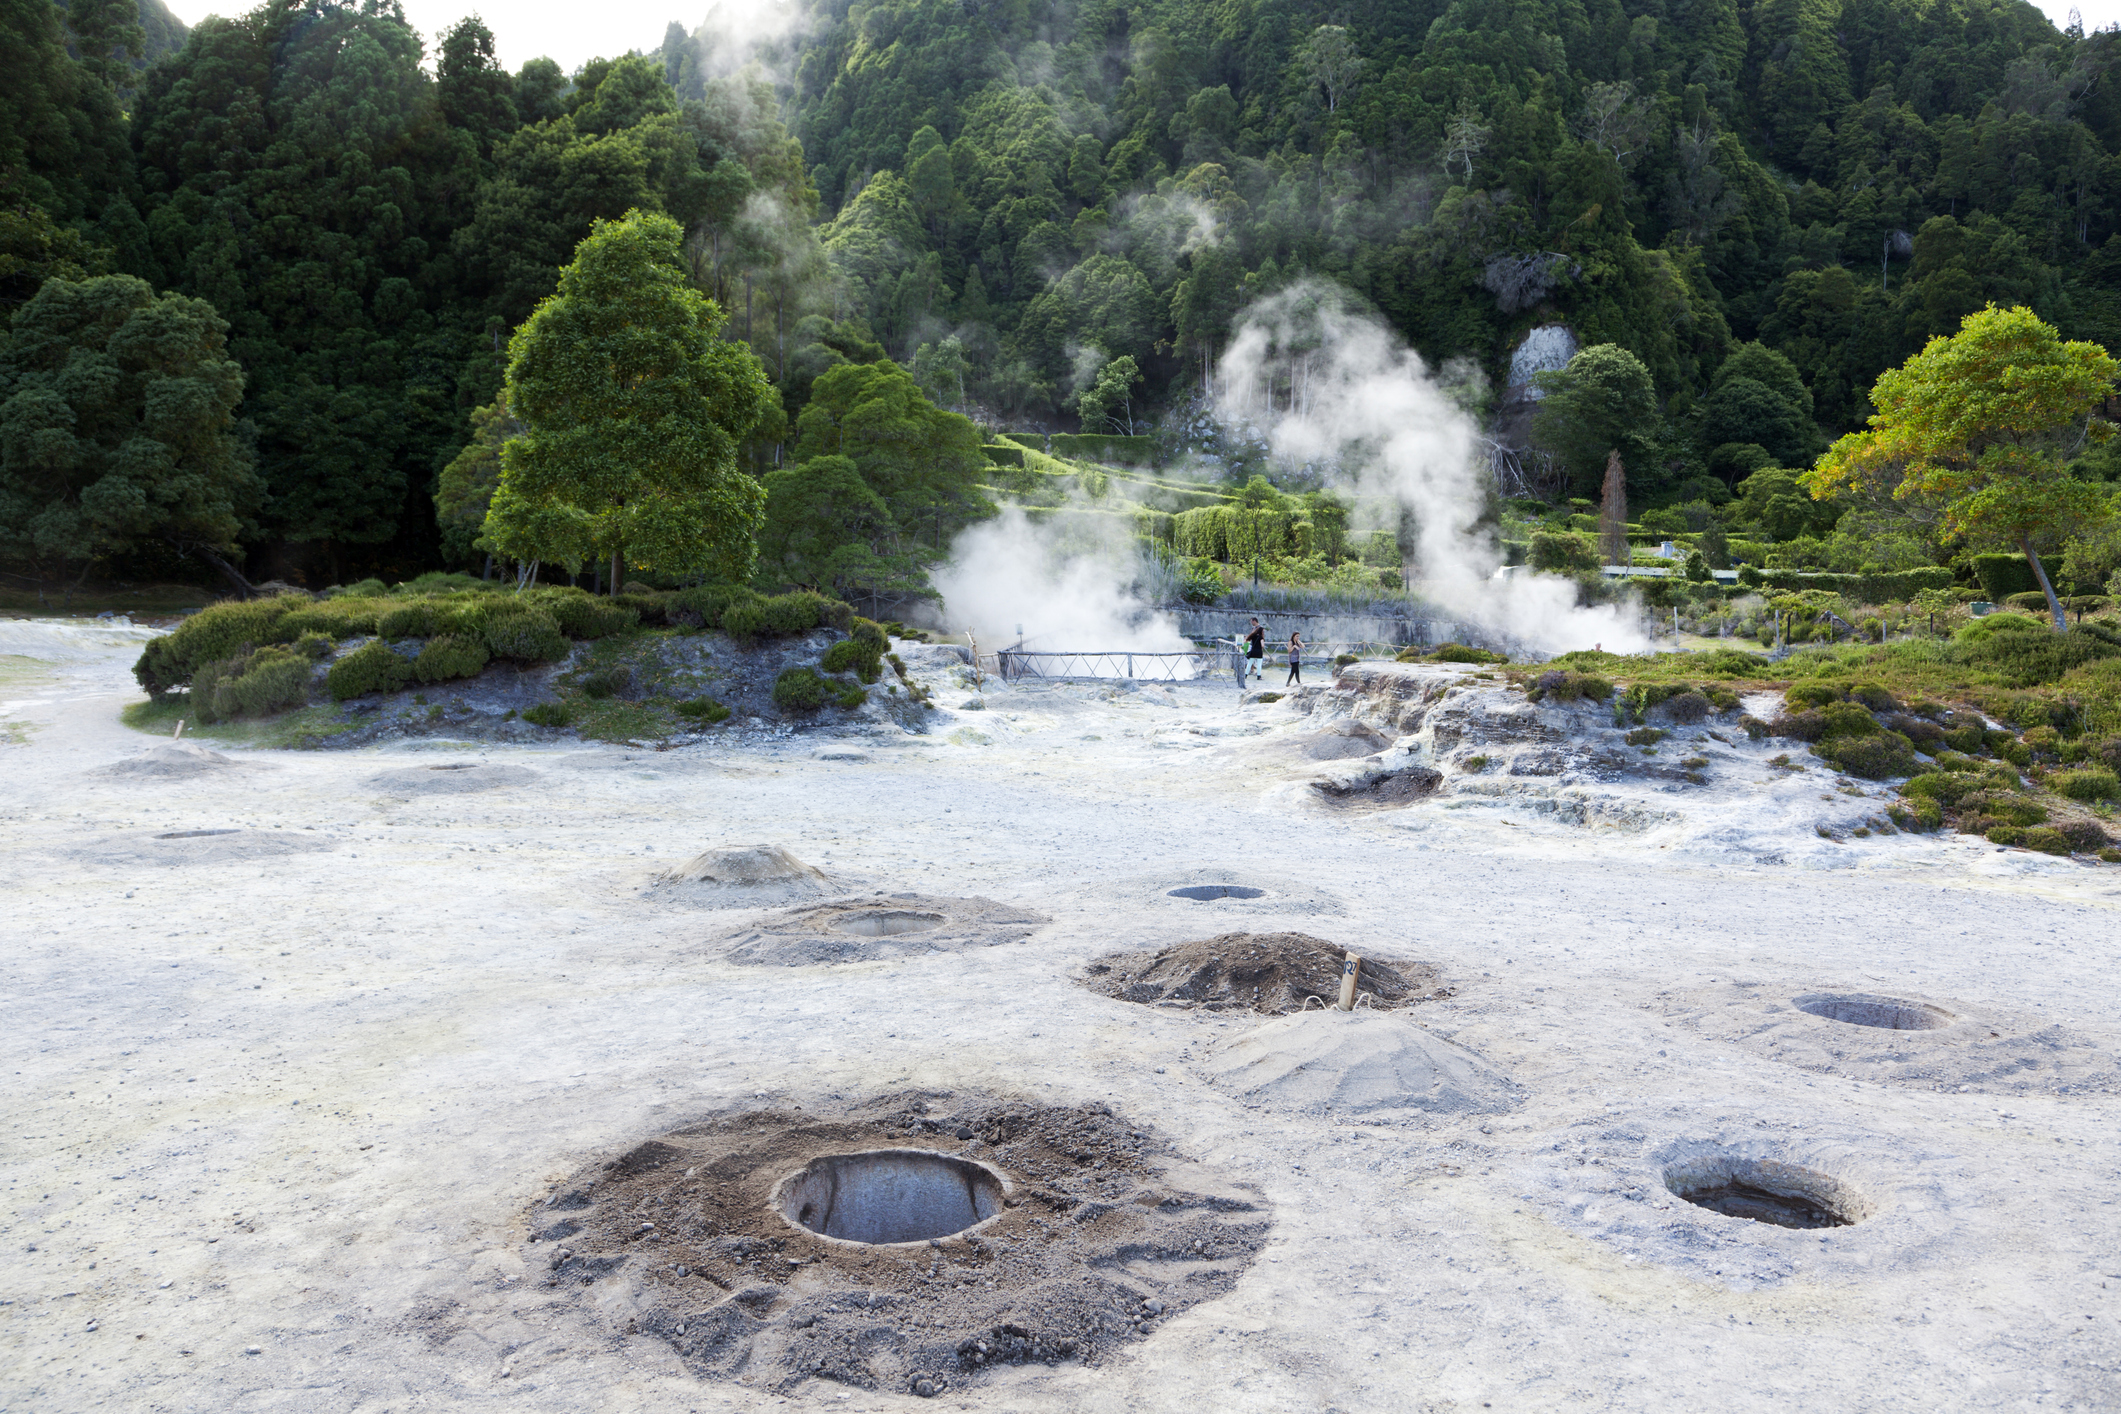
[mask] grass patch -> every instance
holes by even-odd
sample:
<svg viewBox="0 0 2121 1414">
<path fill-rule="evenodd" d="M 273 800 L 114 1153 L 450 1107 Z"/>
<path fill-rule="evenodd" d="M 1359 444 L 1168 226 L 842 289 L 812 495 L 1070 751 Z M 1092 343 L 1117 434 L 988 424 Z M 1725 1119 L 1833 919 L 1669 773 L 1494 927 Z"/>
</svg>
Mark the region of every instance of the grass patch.
<svg viewBox="0 0 2121 1414">
<path fill-rule="evenodd" d="M 270 749 L 306 749 L 320 746 L 332 737 L 354 730 L 360 723 L 341 720 L 335 707 L 323 705 L 310 706 L 269 718 L 227 721 L 203 725 L 197 722 L 188 695 L 174 694 L 127 704 L 120 712 L 121 724 L 151 736 L 172 739 L 178 719 L 186 721 L 182 739 Z"/>
</svg>

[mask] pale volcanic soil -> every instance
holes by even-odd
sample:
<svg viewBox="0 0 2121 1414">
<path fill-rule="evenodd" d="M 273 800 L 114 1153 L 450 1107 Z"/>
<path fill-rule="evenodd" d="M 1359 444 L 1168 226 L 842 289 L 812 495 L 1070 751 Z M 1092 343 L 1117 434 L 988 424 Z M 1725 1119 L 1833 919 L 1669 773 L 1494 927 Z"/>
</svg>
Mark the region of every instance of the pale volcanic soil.
<svg viewBox="0 0 2121 1414">
<path fill-rule="evenodd" d="M 676 750 L 422 742 L 350 751 L 173 753 L 119 725 L 138 633 L 0 623 L 1 1062 L 0 1407 L 24 1411 L 979 1409 L 1016 1411 L 1995 1410 L 2121 1408 L 2120 871 L 1944 838 L 1847 834 L 1885 802 L 1763 764 L 1774 746 L 1703 742 L 1706 785 L 1599 766 L 1597 744 L 1508 736 L 1508 752 L 1560 751 L 1548 764 L 1462 766 L 1483 732 L 1370 711 L 1349 693 L 1239 707 L 1231 684 L 990 691 L 980 713 L 937 653 L 917 659 L 942 704 L 927 735 L 730 734 Z M 1338 1056 L 1447 1080 L 1403 1099 L 1252 1083 L 1240 1036 L 1292 1023 L 1241 1009 L 1138 1004 L 1081 985 L 1097 960 L 1232 934 L 1299 934 L 1426 971 L 1416 1001 L 1347 1019 Z M 834 1249 L 762 1208 L 766 1181 L 867 1134 L 984 1163 L 1015 1185 L 982 1244 Z M 1743 1163 L 1811 1170 L 1855 1223 L 1816 1231 L 1764 1225 L 1683 1202 L 1665 1180 Z M 659 876 L 704 850 L 777 845 L 827 878 L 762 906 Z M 1916 1032 L 1852 1026 L 1795 1005 L 1820 994 L 1886 997 L 1944 1022 Z M 830 949 L 849 896 L 892 918 L 933 915 L 938 948 L 881 923 Z M 1433 794 L 1318 792 L 1425 762 Z M 1462 673 L 1419 668 L 1472 713 L 1508 705 Z M 714 1167 L 763 1124 L 757 1171 Z M 1380 738 L 1334 747 L 1351 705 Z M 1256 887 L 1259 896 L 1184 900 L 1172 888 Z"/>
</svg>

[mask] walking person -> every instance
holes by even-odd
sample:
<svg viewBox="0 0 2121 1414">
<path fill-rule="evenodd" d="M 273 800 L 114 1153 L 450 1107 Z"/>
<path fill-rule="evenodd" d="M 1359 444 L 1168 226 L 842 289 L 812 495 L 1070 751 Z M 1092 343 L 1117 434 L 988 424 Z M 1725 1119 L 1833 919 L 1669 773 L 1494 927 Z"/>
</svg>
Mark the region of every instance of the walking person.
<svg viewBox="0 0 2121 1414">
<path fill-rule="evenodd" d="M 1253 678 L 1263 680 L 1265 632 L 1257 617 L 1252 617 L 1250 630 L 1246 637 L 1246 657 L 1251 661 L 1249 665 Z"/>
<path fill-rule="evenodd" d="M 1301 683 L 1300 669 L 1302 646 L 1300 633 L 1292 631 L 1287 648 L 1288 676 L 1284 686 Z"/>
</svg>

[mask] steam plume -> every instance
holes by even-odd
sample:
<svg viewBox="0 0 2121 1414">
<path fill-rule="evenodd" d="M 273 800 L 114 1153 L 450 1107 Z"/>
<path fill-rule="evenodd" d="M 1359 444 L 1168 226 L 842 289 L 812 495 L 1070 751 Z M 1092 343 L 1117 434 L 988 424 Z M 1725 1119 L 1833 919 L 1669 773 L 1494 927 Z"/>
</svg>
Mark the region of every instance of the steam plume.
<svg viewBox="0 0 2121 1414">
<path fill-rule="evenodd" d="M 1601 644 L 1609 651 L 1634 652 L 1649 646 L 1632 613 L 1615 606 L 1577 607 L 1574 585 L 1562 578 L 1519 571 L 1497 579 L 1500 556 L 1491 537 L 1477 528 L 1484 501 L 1484 470 L 1477 454 L 1476 425 L 1449 388 L 1376 317 L 1353 309 L 1342 291 L 1321 282 L 1302 281 L 1248 309 L 1216 374 L 1217 413 L 1226 420 L 1258 425 L 1277 458 L 1324 467 L 1329 483 L 1363 501 L 1384 501 L 1410 511 L 1418 531 L 1411 559 L 1423 593 L 1456 616 L 1522 649 L 1554 653 Z"/>
</svg>

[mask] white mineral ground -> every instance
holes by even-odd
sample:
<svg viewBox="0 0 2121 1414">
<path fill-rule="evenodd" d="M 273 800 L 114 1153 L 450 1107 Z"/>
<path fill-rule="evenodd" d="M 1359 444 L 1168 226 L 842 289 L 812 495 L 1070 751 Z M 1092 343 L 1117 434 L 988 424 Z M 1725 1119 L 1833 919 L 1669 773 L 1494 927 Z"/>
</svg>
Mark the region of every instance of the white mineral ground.
<svg viewBox="0 0 2121 1414">
<path fill-rule="evenodd" d="M 0 623 L 0 778 L 6 1063 L 0 1401 L 7 1409 L 681 1411 L 772 1407 L 1175 1411 L 2112 1409 L 2121 1406 L 2121 1103 L 2112 1084 L 2121 872 L 1945 838 L 1821 839 L 1882 803 L 1765 768 L 1766 748 L 1718 747 L 1708 785 L 1595 783 L 1586 820 L 1462 792 L 1369 814 L 1304 805 L 1275 742 L 1320 726 L 1282 705 L 1237 707 L 1229 681 L 1165 690 L 992 691 L 983 714 L 940 677 L 936 732 L 846 741 L 736 734 L 678 751 L 425 743 L 341 753 L 231 752 L 236 769 L 99 775 L 154 745 L 120 725 L 137 633 Z M 694 1378 L 659 1341 L 622 1334 L 635 1289 L 622 1271 L 587 1298 L 546 1288 L 524 1213 L 576 1169 L 710 1110 L 915 1087 L 1109 1105 L 1265 1196 L 1271 1242 L 1230 1295 L 1194 1307 L 1097 1368 L 1028 1366 L 958 1383 L 935 1402 L 813 1381 L 788 1396 Z M 1302 930 L 1363 951 L 1433 961 L 1457 994 L 1408 1014 L 1522 1086 L 1521 1106 L 1391 1123 L 1248 1107 L 1205 1083 L 1201 1061 L 1248 1020 L 1128 1005 L 1074 985 L 1090 958 L 1230 930 Z M 703 942 L 744 915 L 677 904 L 651 880 L 703 848 L 764 843 L 866 887 L 985 897 L 1052 915 L 1025 943 L 836 968 L 731 967 Z M 1799 1232 L 1722 1216 L 1672 1197 L 1664 1168 L 1709 1144 L 1824 1171 L 1869 1206 L 1855 1226 Z M 1854 1078 L 1922 1060 L 1924 1040 L 1791 1013 L 1789 998 L 1823 990 L 1922 998 L 2062 1067 L 2024 1091 L 1963 1039 L 1921 1083 Z M 490 790 L 390 796 L 378 775 L 450 760 L 518 765 Z M 1187 903 L 1164 891 L 1202 878 L 1262 884 L 1263 900 Z"/>
</svg>

